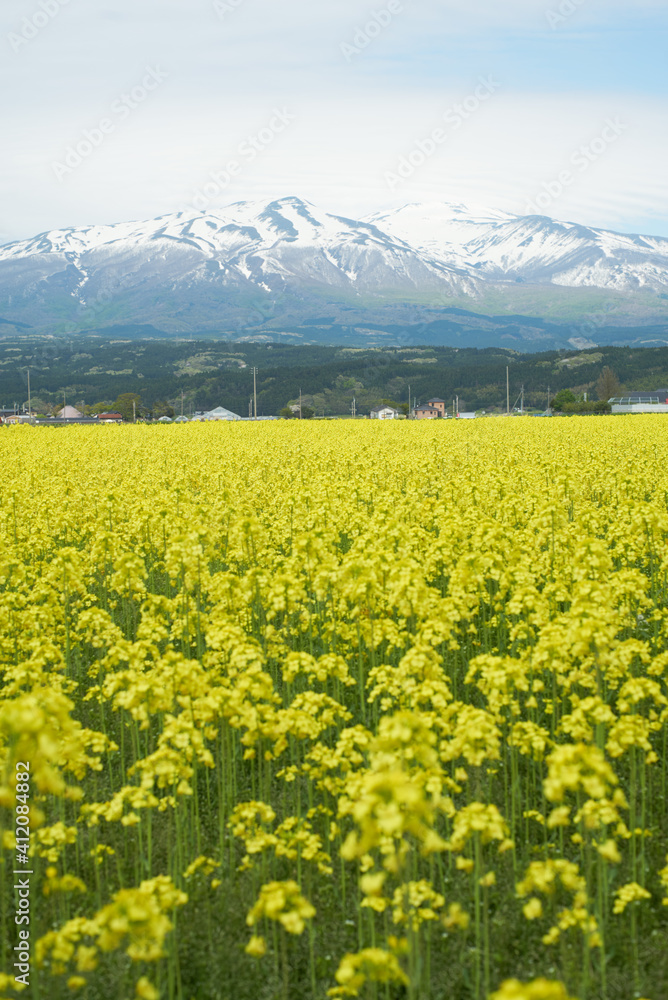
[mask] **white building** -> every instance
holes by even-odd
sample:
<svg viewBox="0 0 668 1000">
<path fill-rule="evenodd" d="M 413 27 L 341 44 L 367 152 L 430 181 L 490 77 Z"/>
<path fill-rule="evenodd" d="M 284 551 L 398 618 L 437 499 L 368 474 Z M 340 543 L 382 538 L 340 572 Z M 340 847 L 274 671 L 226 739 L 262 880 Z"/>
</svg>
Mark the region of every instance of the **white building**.
<svg viewBox="0 0 668 1000">
<path fill-rule="evenodd" d="M 397 419 L 399 415 L 399 411 L 388 405 L 382 405 L 372 409 L 370 415 L 371 419 Z"/>
<path fill-rule="evenodd" d="M 612 414 L 633 413 L 668 413 L 668 388 L 645 392 L 632 392 L 625 396 L 619 397 L 614 397 L 609 400 Z"/>
<path fill-rule="evenodd" d="M 202 421 L 237 421 L 242 419 L 239 415 L 221 406 L 197 416 L 196 415 L 195 420 Z"/>
</svg>

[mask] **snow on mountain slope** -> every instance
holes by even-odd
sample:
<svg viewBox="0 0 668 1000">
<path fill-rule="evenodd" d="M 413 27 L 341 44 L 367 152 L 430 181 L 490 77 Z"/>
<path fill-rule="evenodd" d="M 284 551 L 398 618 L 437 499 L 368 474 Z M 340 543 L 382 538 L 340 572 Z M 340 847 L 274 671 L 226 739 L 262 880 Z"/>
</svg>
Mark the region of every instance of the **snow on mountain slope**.
<svg viewBox="0 0 668 1000">
<path fill-rule="evenodd" d="M 217 271 L 205 266 L 217 261 L 218 271 L 231 280 L 246 280 L 268 289 L 297 281 L 358 290 L 442 288 L 466 294 L 475 291 L 475 278 L 416 250 L 399 238 L 385 234 L 373 225 L 320 212 L 298 198 L 284 198 L 269 204 L 242 202 L 230 206 L 221 215 L 170 215 L 144 223 L 125 223 L 111 226 L 49 232 L 30 240 L 0 247 L 0 262 L 35 257 L 58 259 L 80 271 L 82 267 L 90 271 L 122 258 L 128 264 L 134 257 L 143 272 L 151 262 L 157 271 L 169 261 L 168 269 L 173 273 L 178 253 L 183 259 L 183 279 L 208 278 Z"/>
<path fill-rule="evenodd" d="M 506 213 L 480 209 L 474 211 L 464 205 L 435 204 L 408 205 L 395 211 L 374 214 L 367 219 L 385 231 L 405 241 L 435 259 L 497 282 L 521 280 L 541 284 L 606 287 L 622 290 L 648 286 L 655 287 L 668 285 L 668 239 L 621 234 L 539 216 L 514 216 Z"/>
<path fill-rule="evenodd" d="M 123 323 L 152 324 L 176 333 L 264 322 L 269 317 L 298 325 L 316 317 L 333 316 L 346 325 L 378 308 L 381 319 L 395 325 L 415 322 L 415 309 L 442 310 L 467 298 L 481 304 L 488 288 L 494 295 L 523 283 L 531 287 L 531 315 L 539 318 L 544 292 L 562 286 L 564 302 L 571 301 L 565 287 L 603 288 L 627 294 L 632 322 L 641 314 L 661 319 L 642 301 L 636 310 L 632 294 L 640 288 L 662 293 L 668 285 L 668 239 L 621 234 L 539 216 L 522 217 L 488 209 L 445 203 L 411 205 L 358 220 L 327 213 L 298 198 L 288 197 L 269 202 L 238 202 L 217 213 L 178 213 L 153 220 L 51 231 L 27 240 L 0 247 L 0 316 L 42 329 L 53 327 L 54 317 L 78 330 Z"/>
</svg>

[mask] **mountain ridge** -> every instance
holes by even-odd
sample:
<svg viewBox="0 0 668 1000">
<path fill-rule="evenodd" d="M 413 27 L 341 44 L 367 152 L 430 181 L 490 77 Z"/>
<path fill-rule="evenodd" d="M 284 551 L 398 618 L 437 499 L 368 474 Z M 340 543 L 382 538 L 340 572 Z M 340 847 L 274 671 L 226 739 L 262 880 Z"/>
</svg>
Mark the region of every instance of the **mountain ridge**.
<svg viewBox="0 0 668 1000">
<path fill-rule="evenodd" d="M 668 323 L 668 238 L 619 233 L 539 216 L 524 216 L 444 202 L 411 205 L 354 219 L 326 212 L 294 195 L 269 202 L 236 202 L 217 213 L 180 212 L 149 220 L 46 231 L 29 239 L 0 246 L 0 315 L 40 333 L 102 332 L 113 325 L 150 323 L 172 335 L 219 331 L 221 336 L 268 334 L 282 326 L 302 327 L 324 316 L 336 324 L 424 325 L 424 309 L 439 316 L 455 308 L 494 315 L 500 311 L 525 317 L 528 332 L 518 339 L 531 341 L 531 320 L 546 318 L 548 299 L 559 321 L 589 323 L 597 333 L 606 326 L 625 328 Z"/>
</svg>

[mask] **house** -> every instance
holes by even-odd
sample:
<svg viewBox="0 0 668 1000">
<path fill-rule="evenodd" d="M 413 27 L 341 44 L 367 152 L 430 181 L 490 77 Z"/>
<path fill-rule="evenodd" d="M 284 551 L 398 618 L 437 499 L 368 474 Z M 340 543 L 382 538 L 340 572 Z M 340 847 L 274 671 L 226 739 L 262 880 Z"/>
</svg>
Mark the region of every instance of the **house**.
<svg viewBox="0 0 668 1000">
<path fill-rule="evenodd" d="M 609 400 L 612 413 L 668 413 L 668 389 L 659 389 L 652 391 L 632 392 L 620 397 L 614 397 Z"/>
<path fill-rule="evenodd" d="M 83 417 L 83 413 L 74 407 L 66 404 L 57 415 L 57 419 L 79 419 Z"/>
<path fill-rule="evenodd" d="M 0 409 L 0 423 L 6 423 L 17 422 L 10 419 L 10 418 L 18 416 L 20 412 L 15 408 L 10 409 Z"/>
<path fill-rule="evenodd" d="M 2 422 L 9 425 L 12 424 L 35 424 L 35 418 L 28 414 L 23 414 L 13 413 L 3 418 Z"/>
<path fill-rule="evenodd" d="M 399 415 L 399 411 L 396 409 L 388 405 L 381 405 L 370 410 L 370 419 L 397 419 Z"/>
<path fill-rule="evenodd" d="M 114 412 L 105 412 L 97 415 L 97 420 L 101 422 L 108 423 L 122 423 L 123 418 L 121 414 Z"/>
<path fill-rule="evenodd" d="M 428 404 L 424 404 L 413 408 L 413 417 L 416 419 L 437 419 L 443 416 L 442 415 L 441 411 L 435 407 Z"/>
<path fill-rule="evenodd" d="M 431 406 L 436 409 L 438 409 L 441 417 L 446 417 L 446 404 L 444 400 L 440 398 L 432 398 L 427 401 L 427 405 Z"/>
</svg>

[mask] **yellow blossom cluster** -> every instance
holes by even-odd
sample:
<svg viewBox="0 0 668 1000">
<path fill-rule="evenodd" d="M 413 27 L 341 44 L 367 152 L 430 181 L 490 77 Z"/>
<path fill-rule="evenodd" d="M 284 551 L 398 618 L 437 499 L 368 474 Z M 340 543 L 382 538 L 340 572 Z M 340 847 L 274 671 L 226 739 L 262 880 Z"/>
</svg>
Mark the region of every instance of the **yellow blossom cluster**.
<svg viewBox="0 0 668 1000">
<path fill-rule="evenodd" d="M 2 969 L 12 969 L 24 904 L 10 872 L 31 873 L 30 945 L 34 996 L 207 997 L 232 984 L 236 1000 L 276 997 L 466 996 L 474 1000 L 613 1000 L 666 994 L 661 962 L 652 953 L 668 897 L 668 444 L 663 417 L 645 416 L 462 422 L 281 422 L 157 427 L 1 428 L 0 451 L 7 476 L 0 505 L 0 802 Z M 13 999 L 22 984 L 2 977 L 0 990 Z"/>
</svg>

